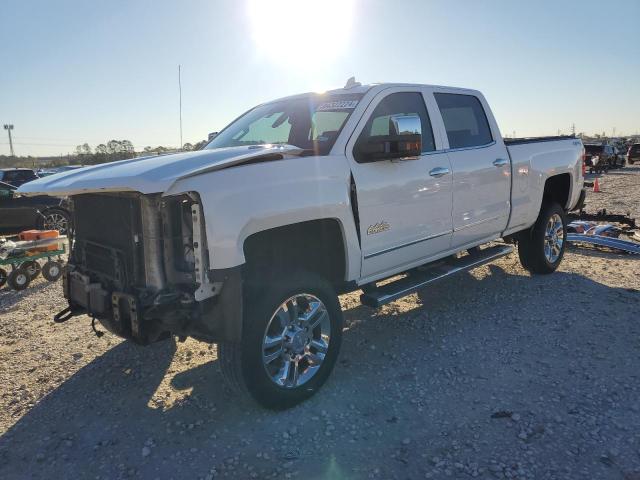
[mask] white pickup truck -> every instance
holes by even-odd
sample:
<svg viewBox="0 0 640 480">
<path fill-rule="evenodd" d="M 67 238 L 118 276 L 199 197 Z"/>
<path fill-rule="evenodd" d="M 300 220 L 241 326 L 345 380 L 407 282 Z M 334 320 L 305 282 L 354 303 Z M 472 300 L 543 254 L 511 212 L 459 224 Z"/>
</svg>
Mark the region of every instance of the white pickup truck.
<svg viewBox="0 0 640 480">
<path fill-rule="evenodd" d="M 361 303 L 376 308 L 458 271 L 470 269 L 512 252 L 515 243 L 523 266 L 532 273 L 552 273 L 562 260 L 565 244 L 565 213 L 583 202 L 583 144 L 573 137 L 504 140 L 481 92 L 466 89 L 410 84 L 361 85 L 351 81 L 345 88 L 318 94 L 302 94 L 258 105 L 231 123 L 201 151 L 120 161 L 72 171 L 27 183 L 18 190 L 23 195 L 47 194 L 72 198 L 74 227 L 63 290 L 70 306 L 55 316 L 57 323 L 84 313 L 115 334 L 144 345 L 173 335 L 217 343 L 222 370 L 230 382 L 268 408 L 287 408 L 305 399 L 320 388 L 334 367 L 340 346 L 343 321 L 337 294 L 361 289 Z"/>
</svg>

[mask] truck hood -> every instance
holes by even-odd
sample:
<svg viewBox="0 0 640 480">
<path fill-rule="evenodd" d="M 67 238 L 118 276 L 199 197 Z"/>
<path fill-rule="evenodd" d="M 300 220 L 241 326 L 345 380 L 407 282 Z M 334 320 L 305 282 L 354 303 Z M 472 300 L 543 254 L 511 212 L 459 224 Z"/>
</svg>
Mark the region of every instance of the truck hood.
<svg viewBox="0 0 640 480">
<path fill-rule="evenodd" d="M 95 192 L 114 192 L 131 191 L 145 194 L 165 192 L 178 180 L 210 171 L 229 167 L 261 159 L 276 159 L 299 155 L 304 150 L 290 145 L 255 145 L 188 152 L 168 155 L 143 157 L 102 164 L 64 172 L 28 182 L 18 189 L 17 193 L 27 196 L 40 195 L 64 196 Z"/>
</svg>

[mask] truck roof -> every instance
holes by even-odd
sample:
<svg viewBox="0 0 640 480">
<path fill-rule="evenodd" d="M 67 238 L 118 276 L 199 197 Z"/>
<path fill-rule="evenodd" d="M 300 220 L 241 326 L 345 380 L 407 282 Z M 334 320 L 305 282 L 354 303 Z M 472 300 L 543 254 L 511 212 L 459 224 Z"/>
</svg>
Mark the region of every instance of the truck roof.
<svg viewBox="0 0 640 480">
<path fill-rule="evenodd" d="M 277 101 L 290 100 L 305 97 L 311 95 L 332 94 L 330 95 L 364 94 L 374 89 L 382 90 L 394 87 L 413 87 L 420 88 L 424 87 L 433 88 L 440 88 L 450 90 L 455 90 L 467 93 L 479 93 L 475 90 L 466 88 L 437 85 L 409 83 L 400 83 L 388 82 L 386 83 L 375 83 L 362 85 L 357 83 L 353 86 L 329 90 L 322 92 L 308 92 L 279 98 L 264 103 L 269 103 Z"/>
</svg>

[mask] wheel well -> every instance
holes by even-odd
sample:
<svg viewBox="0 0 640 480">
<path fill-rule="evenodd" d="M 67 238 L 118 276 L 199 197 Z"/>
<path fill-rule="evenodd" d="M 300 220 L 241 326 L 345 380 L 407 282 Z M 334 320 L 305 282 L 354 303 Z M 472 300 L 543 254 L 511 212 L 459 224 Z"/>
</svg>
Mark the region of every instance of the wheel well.
<svg viewBox="0 0 640 480">
<path fill-rule="evenodd" d="M 250 268 L 268 268 L 281 267 L 288 268 L 293 267 L 306 269 L 322 275 L 333 283 L 338 284 L 344 281 L 346 268 L 344 243 L 342 231 L 338 221 L 334 219 L 323 219 L 294 224 L 259 232 L 248 237 L 244 243 L 244 253 L 247 264 Z"/>
<path fill-rule="evenodd" d="M 543 196 L 543 202 L 551 200 L 559 203 L 562 208 L 567 208 L 568 200 L 569 200 L 570 184 L 571 179 L 569 173 L 564 173 L 548 178 L 546 181 Z"/>
</svg>

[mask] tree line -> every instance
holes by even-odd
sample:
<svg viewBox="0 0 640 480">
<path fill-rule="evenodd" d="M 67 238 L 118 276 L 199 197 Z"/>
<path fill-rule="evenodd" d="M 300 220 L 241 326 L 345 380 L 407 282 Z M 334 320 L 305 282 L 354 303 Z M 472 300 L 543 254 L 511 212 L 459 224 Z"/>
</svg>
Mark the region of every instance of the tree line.
<svg viewBox="0 0 640 480">
<path fill-rule="evenodd" d="M 129 140 L 113 140 L 92 147 L 87 143 L 76 146 L 72 154 L 57 156 L 16 156 L 0 155 L 0 168 L 26 167 L 31 168 L 49 168 L 72 164 L 92 165 L 137 157 L 143 155 L 159 155 L 184 151 L 200 150 L 209 142 L 205 140 L 195 143 L 185 143 L 181 149 L 159 146 L 154 147 L 148 146 L 144 147 L 141 152 L 136 152 L 133 143 Z"/>
</svg>

